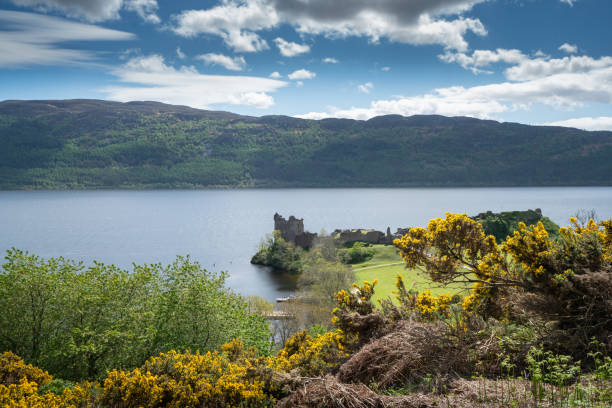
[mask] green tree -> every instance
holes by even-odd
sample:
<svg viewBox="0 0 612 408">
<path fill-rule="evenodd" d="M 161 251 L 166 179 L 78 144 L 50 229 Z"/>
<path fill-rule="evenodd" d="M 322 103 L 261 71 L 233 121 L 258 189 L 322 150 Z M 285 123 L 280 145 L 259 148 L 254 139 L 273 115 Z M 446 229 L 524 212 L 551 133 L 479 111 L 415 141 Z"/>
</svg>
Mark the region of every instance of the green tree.
<svg viewBox="0 0 612 408">
<path fill-rule="evenodd" d="M 178 257 L 174 263 L 164 268 L 160 265 L 147 266 L 153 269 L 157 275 L 162 276 L 160 295 L 155 306 L 155 324 L 156 332 L 153 353 L 176 349 L 207 350 L 216 349 L 233 338 L 240 337 L 246 346 L 256 346 L 265 351 L 269 335 L 265 321 L 261 316 L 247 313 L 247 302 L 243 297 L 232 292 L 225 286 L 228 273 L 213 274 L 203 269 L 197 262 L 193 262 L 188 258 Z"/>
<path fill-rule="evenodd" d="M 204 351 L 217 349 L 224 343 L 236 337 L 241 337 L 246 345 L 255 346 L 266 353 L 269 349 L 269 332 L 266 321 L 261 317 L 248 312 L 246 300 L 225 287 L 226 273 L 210 274 L 196 262 L 180 257 L 170 266 L 154 265 L 135 266 L 132 272 L 97 262 L 86 268 L 83 264 L 60 258 L 45 259 L 15 249 L 7 251 L 6 262 L 0 272 L 0 345 L 0 351 L 11 351 L 63 378 L 74 380 L 100 378 L 109 368 L 129 368 L 139 366 L 151 355 L 173 349 L 183 350 L 187 349 Z"/>
</svg>

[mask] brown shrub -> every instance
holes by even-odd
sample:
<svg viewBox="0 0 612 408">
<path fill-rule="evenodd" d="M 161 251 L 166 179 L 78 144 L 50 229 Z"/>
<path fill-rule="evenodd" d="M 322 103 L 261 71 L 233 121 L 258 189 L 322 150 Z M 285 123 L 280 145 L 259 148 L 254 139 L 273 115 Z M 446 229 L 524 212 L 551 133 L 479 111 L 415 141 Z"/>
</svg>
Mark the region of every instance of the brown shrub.
<svg viewBox="0 0 612 408">
<path fill-rule="evenodd" d="M 403 396 L 384 396 L 377 394 L 362 384 L 344 384 L 331 376 L 310 380 L 306 385 L 278 403 L 276 408 L 318 408 L 322 407 L 337 408 L 427 408 L 436 406 L 433 398 L 420 394 L 414 394 Z"/>
<path fill-rule="evenodd" d="M 378 384 L 382 389 L 415 381 L 427 374 L 436 374 L 447 375 L 462 372 L 468 367 L 467 356 L 467 350 L 461 349 L 449 335 L 446 327 L 439 323 L 427 323 L 403 321 L 392 332 L 365 345 L 340 367 L 338 375 L 339 380 L 343 382 L 352 383 Z"/>
</svg>

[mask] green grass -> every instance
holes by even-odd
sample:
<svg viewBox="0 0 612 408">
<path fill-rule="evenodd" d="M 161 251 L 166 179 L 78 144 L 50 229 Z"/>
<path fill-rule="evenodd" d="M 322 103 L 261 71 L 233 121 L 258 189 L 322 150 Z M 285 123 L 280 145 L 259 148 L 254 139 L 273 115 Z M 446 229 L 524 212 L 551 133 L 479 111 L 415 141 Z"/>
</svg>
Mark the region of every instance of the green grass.
<svg viewBox="0 0 612 408">
<path fill-rule="evenodd" d="M 438 284 L 431 281 L 424 272 L 416 269 L 406 269 L 405 265 L 395 247 L 391 245 L 374 245 L 376 252 L 373 258 L 368 261 L 361 263 L 352 265 L 354 271 L 359 285 L 364 281 L 370 281 L 379 280 L 375 288 L 374 302 L 384 298 L 390 297 L 394 299 L 393 291 L 395 291 L 396 276 L 400 274 L 403 278 L 405 284 L 408 289 L 413 288 L 419 291 L 423 291 L 429 288 L 434 295 L 442 293 L 454 294 L 459 293 L 462 287 L 458 284 L 442 287 Z"/>
</svg>

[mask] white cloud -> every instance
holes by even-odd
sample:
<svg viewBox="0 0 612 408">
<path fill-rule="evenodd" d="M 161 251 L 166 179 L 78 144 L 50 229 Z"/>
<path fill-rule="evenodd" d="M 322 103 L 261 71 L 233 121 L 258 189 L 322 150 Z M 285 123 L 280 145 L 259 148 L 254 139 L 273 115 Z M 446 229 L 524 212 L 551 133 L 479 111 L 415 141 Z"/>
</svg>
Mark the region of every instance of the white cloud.
<svg viewBox="0 0 612 408">
<path fill-rule="evenodd" d="M 173 29 L 177 34 L 188 37 L 204 34 L 218 35 L 231 47 L 236 51 L 257 51 L 267 48 L 267 44 L 259 36 L 256 32 L 276 27 L 283 23 L 292 25 L 299 33 L 332 37 L 362 36 L 376 43 L 383 37 L 391 41 L 417 45 L 440 44 L 449 49 L 465 51 L 468 47 L 464 36 L 469 32 L 479 35 L 486 35 L 486 31 L 480 20 L 460 17 L 450 20 L 444 18 L 453 15 L 457 15 L 486 0 L 431 0 L 427 1 L 381 0 L 373 2 L 361 0 L 350 0 L 346 2 L 332 2 L 324 0 L 223 0 L 221 5 L 201 10 L 187 10 L 174 17 L 175 24 Z"/>
<path fill-rule="evenodd" d="M 269 75 L 270 78 L 274 78 L 277 79 L 282 77 L 282 75 L 277 71 L 273 72 Z"/>
<path fill-rule="evenodd" d="M 469 31 L 482 36 L 487 34 L 486 30 L 478 19 L 460 18 L 450 21 L 439 19 L 435 19 L 428 15 L 422 15 L 416 22 L 409 24 L 403 24 L 388 17 L 379 15 L 373 11 L 367 11 L 359 14 L 348 20 L 337 22 L 332 21 L 302 20 L 296 29 L 302 33 L 324 35 L 328 37 L 338 37 L 343 38 L 353 36 L 361 36 L 370 38 L 372 42 L 377 42 L 382 38 L 386 38 L 391 41 L 415 45 L 428 45 L 439 44 L 449 49 L 464 51 L 469 47 L 464 35 Z"/>
<path fill-rule="evenodd" d="M 557 126 L 572 127 L 587 130 L 605 130 L 612 131 L 612 117 L 583 117 L 579 118 L 574 118 L 560 121 L 545 123 L 542 125 L 553 126 Z"/>
<path fill-rule="evenodd" d="M 427 1 L 385 0 L 372 1 L 356 0 L 333 2 L 326 0 L 267 0 L 275 5 L 275 8 L 283 20 L 296 27 L 299 32 L 307 34 L 320 34 L 330 37 L 340 37 L 357 36 L 368 37 L 372 42 L 377 42 L 382 38 L 397 42 L 419 45 L 440 44 L 448 48 L 463 50 L 468 49 L 464 36 L 469 31 L 482 36 L 487 33 L 480 21 L 476 19 L 459 18 L 452 20 L 445 20 L 442 16 L 458 15 L 486 0 L 431 0 Z"/>
<path fill-rule="evenodd" d="M 577 52 L 578 51 L 578 47 L 575 45 L 574 45 L 567 43 L 563 43 L 558 49 L 565 52 L 569 54 L 573 54 Z"/>
<path fill-rule="evenodd" d="M 549 78 L 556 75 L 567 74 L 585 74 L 588 78 L 592 72 L 603 69 L 612 68 L 612 57 L 604 56 L 597 59 L 587 56 L 568 56 L 561 58 L 553 58 L 539 51 L 532 58 L 515 49 L 498 49 L 496 50 L 476 50 L 471 54 L 452 52 L 448 51 L 438 57 L 443 61 L 449 63 L 457 63 L 466 69 L 471 69 L 474 73 L 491 72 L 481 69 L 495 63 L 504 63 L 511 66 L 505 69 L 504 74 L 508 80 L 518 82 Z M 606 85 L 602 84 L 602 90 Z"/>
<path fill-rule="evenodd" d="M 293 80 L 312 79 L 316 77 L 316 73 L 309 71 L 305 69 L 299 69 L 301 70 L 297 70 L 290 74 L 288 76 L 289 79 Z"/>
<path fill-rule="evenodd" d="M 565 3 L 569 5 L 569 6 L 573 6 L 574 1 L 577 1 L 575 0 L 559 0 L 563 3 Z"/>
<path fill-rule="evenodd" d="M 182 51 L 180 47 L 177 47 L 176 49 L 176 53 L 179 59 L 185 59 L 186 57 L 186 56 Z"/>
<path fill-rule="evenodd" d="M 114 41 L 135 39 L 134 35 L 130 33 L 108 29 L 92 25 L 74 22 L 59 18 L 31 13 L 0 10 L 0 60 L 0 67 L 19 67 L 31 65 L 67 65 L 92 61 L 97 58 L 97 54 L 91 51 L 65 48 L 59 44 L 77 39 L 81 41 Z"/>
<path fill-rule="evenodd" d="M 133 11 L 137 13 L 143 20 L 150 23 L 157 24 L 161 22 L 161 19 L 157 16 L 156 12 L 158 8 L 157 0 L 126 0 L 124 5 L 127 10 Z"/>
<path fill-rule="evenodd" d="M 274 99 L 269 95 L 264 92 L 247 92 L 236 95 L 230 95 L 230 103 L 237 105 L 242 105 L 253 106 L 261 109 L 265 109 L 273 105 L 274 105 Z"/>
<path fill-rule="evenodd" d="M 606 56 L 597 59 L 587 56 L 571 56 L 558 59 L 539 58 L 531 59 L 526 59 L 522 61 L 517 65 L 506 69 L 505 76 L 509 79 L 515 81 L 523 81 L 546 77 L 557 74 L 572 73 L 576 74 L 589 72 L 595 70 L 612 67 L 612 57 Z"/>
<path fill-rule="evenodd" d="M 328 57 L 321 60 L 325 63 L 332 64 L 338 64 L 339 62 L 336 58 Z"/>
<path fill-rule="evenodd" d="M 233 58 L 222 54 L 209 53 L 197 56 L 196 58 L 204 61 L 208 65 L 218 65 L 223 67 L 229 70 L 237 71 L 241 71 L 246 67 L 246 63 L 245 58 L 241 56 Z"/>
<path fill-rule="evenodd" d="M 368 83 L 358 85 L 358 91 L 367 94 L 371 93 L 370 92 L 373 88 L 374 87 L 372 83 L 370 82 L 366 82 Z"/>
<path fill-rule="evenodd" d="M 496 50 L 476 50 L 470 55 L 463 53 L 452 52 L 448 51 L 438 57 L 446 63 L 457 63 L 464 68 L 470 70 L 476 74 L 481 73 L 492 73 L 489 71 L 485 71 L 480 68 L 488 66 L 492 64 L 502 62 L 509 64 L 517 64 L 529 58 L 519 50 L 515 49 L 502 49 L 500 48 Z"/>
<path fill-rule="evenodd" d="M 391 68 L 388 66 L 383 66 L 381 69 L 381 71 L 385 72 L 389 72 Z"/>
<path fill-rule="evenodd" d="M 342 117 L 358 119 L 367 119 L 378 115 L 391 114 L 411 115 L 418 114 L 438 114 L 452 116 L 469 116 L 481 118 L 492 118 L 501 113 L 521 109 L 528 109 L 532 103 L 539 103 L 561 109 L 572 109 L 590 102 L 608 104 L 612 103 L 612 66 L 579 73 L 559 73 L 520 82 L 504 82 L 467 88 L 459 86 L 437 89 L 429 94 L 370 102 L 370 106 L 364 108 L 354 107 L 347 109 L 334 109 L 329 112 L 313 112 L 299 116 L 305 118 Z"/>
<path fill-rule="evenodd" d="M 280 22 L 274 8 L 264 5 L 258 1 L 242 2 L 224 1 L 222 5 L 204 10 L 187 10 L 174 17 L 176 25 L 172 29 L 178 34 L 185 37 L 194 37 L 201 34 L 208 34 L 220 36 L 228 46 L 237 52 L 255 52 L 270 48 L 266 42 L 254 32 L 275 27 Z"/>
<path fill-rule="evenodd" d="M 279 49 L 281 54 L 286 57 L 292 57 L 306 53 L 310 52 L 310 46 L 306 44 L 300 44 L 293 42 L 289 42 L 279 37 L 274 40 L 274 41 Z"/>
<path fill-rule="evenodd" d="M 296 87 L 302 87 L 304 85 L 303 81 L 298 81 L 295 83 Z"/>
<path fill-rule="evenodd" d="M 274 100 L 269 94 L 286 85 L 286 82 L 267 78 L 243 76 L 201 75 L 193 66 L 183 66 L 177 69 L 166 64 L 163 57 L 159 55 L 133 58 L 112 73 L 125 85 L 109 87 L 102 90 L 110 99 L 119 101 L 150 100 L 173 104 L 187 105 L 198 108 L 208 108 L 213 105 L 226 103 L 240 105 L 246 105 L 264 109 L 274 105 Z"/>
<path fill-rule="evenodd" d="M 51 11 L 58 11 L 70 17 L 83 18 L 89 21 L 96 22 L 119 18 L 119 9 L 124 8 L 127 10 L 136 12 L 142 18 L 147 22 L 158 23 L 161 21 L 155 13 L 158 8 L 157 0 L 10 0 L 18 6 L 33 7 L 40 11 L 46 12 Z"/>
</svg>

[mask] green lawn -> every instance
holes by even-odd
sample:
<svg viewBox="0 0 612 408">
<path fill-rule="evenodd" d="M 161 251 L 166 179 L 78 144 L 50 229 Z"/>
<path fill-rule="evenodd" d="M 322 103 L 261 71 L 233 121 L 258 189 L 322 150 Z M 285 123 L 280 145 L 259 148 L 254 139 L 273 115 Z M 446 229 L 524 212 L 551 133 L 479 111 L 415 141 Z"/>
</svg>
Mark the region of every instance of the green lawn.
<svg viewBox="0 0 612 408">
<path fill-rule="evenodd" d="M 394 298 L 393 291 L 395 291 L 396 275 L 401 274 L 408 289 L 412 287 L 418 291 L 422 291 L 429 288 L 433 294 L 447 293 L 452 295 L 459 292 L 461 288 L 459 285 L 450 285 L 446 287 L 439 287 L 439 285 L 433 282 L 421 271 L 414 269 L 406 269 L 405 265 L 395 247 L 391 245 L 373 245 L 377 252 L 371 260 L 358 264 L 352 265 L 354 271 L 359 285 L 364 281 L 373 281 L 377 279 L 378 283 L 375 288 L 374 302 L 377 303 L 377 299 L 389 297 Z"/>
</svg>

